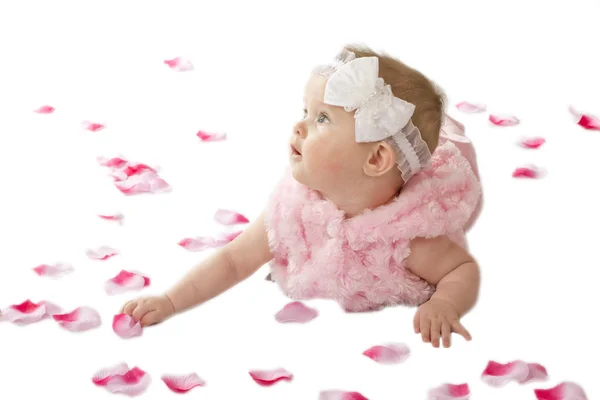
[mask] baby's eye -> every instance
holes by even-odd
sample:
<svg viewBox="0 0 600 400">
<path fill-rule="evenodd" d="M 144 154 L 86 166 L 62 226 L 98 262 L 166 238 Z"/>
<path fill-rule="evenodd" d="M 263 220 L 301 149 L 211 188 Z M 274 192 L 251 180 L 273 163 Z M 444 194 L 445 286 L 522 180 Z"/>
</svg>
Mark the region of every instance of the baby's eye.
<svg viewBox="0 0 600 400">
<path fill-rule="evenodd" d="M 323 113 L 321 113 L 318 118 L 318 123 L 322 123 L 329 122 L 329 120 L 328 116 Z"/>
<path fill-rule="evenodd" d="M 303 109 L 303 119 L 306 118 L 307 114 L 307 110 L 305 109 Z"/>
</svg>

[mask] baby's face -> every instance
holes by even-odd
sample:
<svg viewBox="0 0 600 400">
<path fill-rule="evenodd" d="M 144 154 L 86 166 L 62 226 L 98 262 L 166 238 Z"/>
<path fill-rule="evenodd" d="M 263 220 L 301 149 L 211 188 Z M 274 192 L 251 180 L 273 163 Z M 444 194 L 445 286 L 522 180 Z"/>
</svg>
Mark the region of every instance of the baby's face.
<svg viewBox="0 0 600 400">
<path fill-rule="evenodd" d="M 304 107 L 304 117 L 295 124 L 290 142 L 290 161 L 294 178 L 299 182 L 315 190 L 327 192 L 357 179 L 363 175 L 363 165 L 366 160 L 368 149 L 355 142 L 355 121 L 353 112 L 347 112 L 341 107 L 331 106 L 323 103 L 326 82 L 327 78 L 315 75 L 310 78 L 305 88 Z"/>
</svg>

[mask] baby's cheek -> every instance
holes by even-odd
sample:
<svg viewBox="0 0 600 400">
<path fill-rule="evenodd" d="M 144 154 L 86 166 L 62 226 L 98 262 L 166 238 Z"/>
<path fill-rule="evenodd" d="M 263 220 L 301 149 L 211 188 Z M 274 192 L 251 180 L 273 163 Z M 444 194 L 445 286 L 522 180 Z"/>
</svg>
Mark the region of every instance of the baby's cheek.
<svg viewBox="0 0 600 400">
<path fill-rule="evenodd" d="M 320 170 L 327 173 L 336 173 L 341 171 L 344 167 L 344 161 L 342 156 L 337 149 L 328 148 L 328 146 L 318 146 L 314 148 L 314 159 Z"/>
</svg>

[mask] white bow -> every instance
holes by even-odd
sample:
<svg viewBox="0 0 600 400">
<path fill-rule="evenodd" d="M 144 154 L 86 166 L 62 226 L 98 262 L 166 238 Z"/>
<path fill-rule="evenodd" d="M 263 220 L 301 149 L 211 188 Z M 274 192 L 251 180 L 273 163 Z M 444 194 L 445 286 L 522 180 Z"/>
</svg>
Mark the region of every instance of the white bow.
<svg viewBox="0 0 600 400">
<path fill-rule="evenodd" d="M 355 110 L 356 128 L 356 142 L 373 142 L 382 140 L 392 136 L 397 133 L 408 124 L 415 110 L 414 105 L 394 96 L 390 86 L 385 84 L 384 80 L 378 77 L 378 57 L 362 57 L 350 61 L 338 67 L 328 80 L 325 90 L 324 102 L 330 105 L 343 107 L 348 112 Z"/>
</svg>

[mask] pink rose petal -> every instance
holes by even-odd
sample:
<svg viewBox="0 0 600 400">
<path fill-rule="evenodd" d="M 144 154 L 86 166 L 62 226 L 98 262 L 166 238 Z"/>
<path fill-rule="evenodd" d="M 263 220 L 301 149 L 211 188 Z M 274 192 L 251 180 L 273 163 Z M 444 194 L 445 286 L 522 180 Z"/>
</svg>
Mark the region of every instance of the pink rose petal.
<svg viewBox="0 0 600 400">
<path fill-rule="evenodd" d="M 0 321 L 6 321 L 22 325 L 40 321 L 52 315 L 60 312 L 62 309 L 58 306 L 46 301 L 42 301 L 38 303 L 33 303 L 29 299 L 19 304 L 12 305 L 4 309 L 0 310 Z"/>
<path fill-rule="evenodd" d="M 363 356 L 364 355 L 381 364 L 396 364 L 401 363 L 407 359 L 410 354 L 410 351 L 407 345 L 402 343 L 392 343 L 384 346 L 378 345 L 374 346 L 363 352 Z"/>
<path fill-rule="evenodd" d="M 430 390 L 429 389 L 427 400 L 468 400 L 470 397 L 470 389 L 467 383 L 455 385 L 456 384 L 444 384 Z"/>
<path fill-rule="evenodd" d="M 525 148 L 530 149 L 537 149 L 543 145 L 546 142 L 544 138 L 538 137 L 534 137 L 532 138 L 528 138 L 522 139 L 519 143 L 519 145 Z"/>
<path fill-rule="evenodd" d="M 97 162 L 102 166 L 110 168 L 121 168 L 125 166 L 128 162 L 128 161 L 121 157 L 105 158 L 107 157 L 97 157 Z"/>
<path fill-rule="evenodd" d="M 570 106 L 569 110 L 576 119 L 578 124 L 585 129 L 590 130 L 600 130 L 600 118 L 593 115 L 587 114 L 583 114 L 579 112 L 574 108 Z"/>
<path fill-rule="evenodd" d="M 578 385 L 574 383 L 570 382 L 564 382 L 552 388 L 548 389 L 534 389 L 535 396 L 539 400 L 587 400 L 587 397 L 583 389 Z"/>
<path fill-rule="evenodd" d="M 40 276 L 49 278 L 56 279 L 60 278 L 73 272 L 74 268 L 69 264 L 58 263 L 50 265 L 46 264 L 41 264 L 31 269 Z"/>
<path fill-rule="evenodd" d="M 292 322 L 297 323 L 305 323 L 312 320 L 318 316 L 318 312 L 314 309 L 306 306 L 302 303 L 297 301 L 286 304 L 275 316 L 276 320 L 281 323 L 288 323 Z"/>
<path fill-rule="evenodd" d="M 108 295 L 112 295 L 124 293 L 130 291 L 140 290 L 150 285 L 150 279 L 147 277 L 140 274 L 124 270 L 121 270 L 116 276 L 108 280 L 105 284 L 105 290 Z"/>
<path fill-rule="evenodd" d="M 158 173 L 158 170 L 147 165 L 142 163 L 127 163 L 121 170 L 126 177 L 130 177 L 137 174 L 141 174 L 145 172 L 150 172 L 155 174 Z"/>
<path fill-rule="evenodd" d="M 97 372 L 91 380 L 96 386 L 100 386 L 112 393 L 119 393 L 130 396 L 136 396 L 144 392 L 151 383 L 151 378 L 146 372 L 137 367 L 128 370 L 127 364 L 122 363 L 115 366 L 104 369 Z"/>
<path fill-rule="evenodd" d="M 486 110 L 486 106 L 482 104 L 473 103 L 465 102 L 461 102 L 456 105 L 457 109 L 462 112 L 467 113 L 480 113 L 485 111 Z"/>
<path fill-rule="evenodd" d="M 513 116 L 512 116 L 511 116 L 490 115 L 489 120 L 493 125 L 506 127 L 509 126 L 513 126 L 517 125 L 521 122 L 520 121 L 517 117 Z"/>
<path fill-rule="evenodd" d="M 148 171 L 130 176 L 126 180 L 115 182 L 116 188 L 124 194 L 129 196 L 143 194 L 156 194 L 171 191 L 171 186 L 156 173 Z"/>
<path fill-rule="evenodd" d="M 200 378 L 195 372 L 190 374 L 182 375 L 163 375 L 161 378 L 168 388 L 174 392 L 179 393 L 184 393 L 196 387 L 200 387 L 206 385 L 205 381 Z"/>
<path fill-rule="evenodd" d="M 98 217 L 104 220 L 116 222 L 122 225 L 124 217 L 124 215 L 120 213 L 106 213 L 104 214 L 98 214 Z"/>
<path fill-rule="evenodd" d="M 537 381 L 544 381 L 548 379 L 548 374 L 546 368 L 541 365 L 537 363 L 528 363 L 528 373 L 524 380 L 520 381 L 521 384 Z"/>
<path fill-rule="evenodd" d="M 230 210 L 220 209 L 215 212 L 214 219 L 219 223 L 225 225 L 229 225 L 244 224 L 249 223 L 249 220 L 243 215 L 234 211 Z"/>
<path fill-rule="evenodd" d="M 526 363 L 520 360 L 518 360 L 503 364 L 493 361 L 489 361 L 485 369 L 482 374 L 482 380 L 490 386 L 501 387 L 513 381 L 523 384 L 533 381 L 547 379 L 548 375 L 546 369 L 541 365 L 533 363 Z"/>
<path fill-rule="evenodd" d="M 237 232 L 222 234 L 216 238 L 216 241 L 217 245 L 222 246 L 229 243 L 239 236 L 242 232 L 243 231 L 235 231 Z"/>
<path fill-rule="evenodd" d="M 179 241 L 178 245 L 189 251 L 193 252 L 197 252 L 212 248 L 216 248 L 221 247 L 229 243 L 235 239 L 242 232 L 240 231 L 228 234 L 224 234 L 219 237 L 204 237 L 186 238 Z"/>
<path fill-rule="evenodd" d="M 253 370 L 248 372 L 254 381 L 263 386 L 268 386 L 272 385 L 281 380 L 285 380 L 288 381 L 292 380 L 293 376 L 291 373 L 282 368 L 280 368 L 273 370 Z"/>
<path fill-rule="evenodd" d="M 189 251 L 196 252 L 208 249 L 209 248 L 215 247 L 215 242 L 213 238 L 209 237 L 198 237 L 194 238 L 185 238 L 178 242 L 178 245 Z"/>
<path fill-rule="evenodd" d="M 107 260 L 112 257 L 118 254 L 118 251 L 108 246 L 101 246 L 94 249 L 90 249 L 86 250 L 86 255 L 90 258 L 96 260 L 103 260 L 101 261 Z"/>
<path fill-rule="evenodd" d="M 185 58 L 181 57 L 176 57 L 176 58 L 165 60 L 164 63 L 172 69 L 176 71 L 181 72 L 192 71 L 194 68 L 193 63 L 189 60 Z"/>
<path fill-rule="evenodd" d="M 36 113 L 43 114 L 50 114 L 54 112 L 55 110 L 55 108 L 51 106 L 47 105 L 44 105 L 33 111 Z"/>
<path fill-rule="evenodd" d="M 126 314 L 119 314 L 114 316 L 113 321 L 112 327 L 114 332 L 121 338 L 126 339 L 142 335 L 142 330 L 141 323 L 136 321 L 130 316 Z"/>
<path fill-rule="evenodd" d="M 369 399 L 358 392 L 353 392 L 337 390 L 328 390 L 326 391 L 321 391 L 319 395 L 319 400 L 367 400 Z"/>
<path fill-rule="evenodd" d="M 537 179 L 541 178 L 545 175 L 545 171 L 537 167 L 533 166 L 529 166 L 527 167 L 520 167 L 515 169 L 512 174 L 512 177 L 517 178 L 522 178 Z"/>
<path fill-rule="evenodd" d="M 117 375 L 125 375 L 129 370 L 129 366 L 125 363 L 120 363 L 115 365 L 98 370 L 92 377 L 92 381 L 95 385 L 100 386 L 104 386 L 109 381 L 112 376 Z"/>
<path fill-rule="evenodd" d="M 53 319 L 58 322 L 61 327 L 74 332 L 85 331 L 98 327 L 101 323 L 101 317 L 97 311 L 89 307 L 78 307 L 70 313 L 62 314 L 56 314 L 52 315 Z"/>
<path fill-rule="evenodd" d="M 227 139 L 227 134 L 225 133 L 210 133 L 201 130 L 197 132 L 196 136 L 203 142 L 216 142 L 223 141 Z"/>
<path fill-rule="evenodd" d="M 105 125 L 98 123 L 97 123 L 86 121 L 83 122 L 84 129 L 88 130 L 92 132 L 97 132 L 105 128 Z"/>
</svg>

